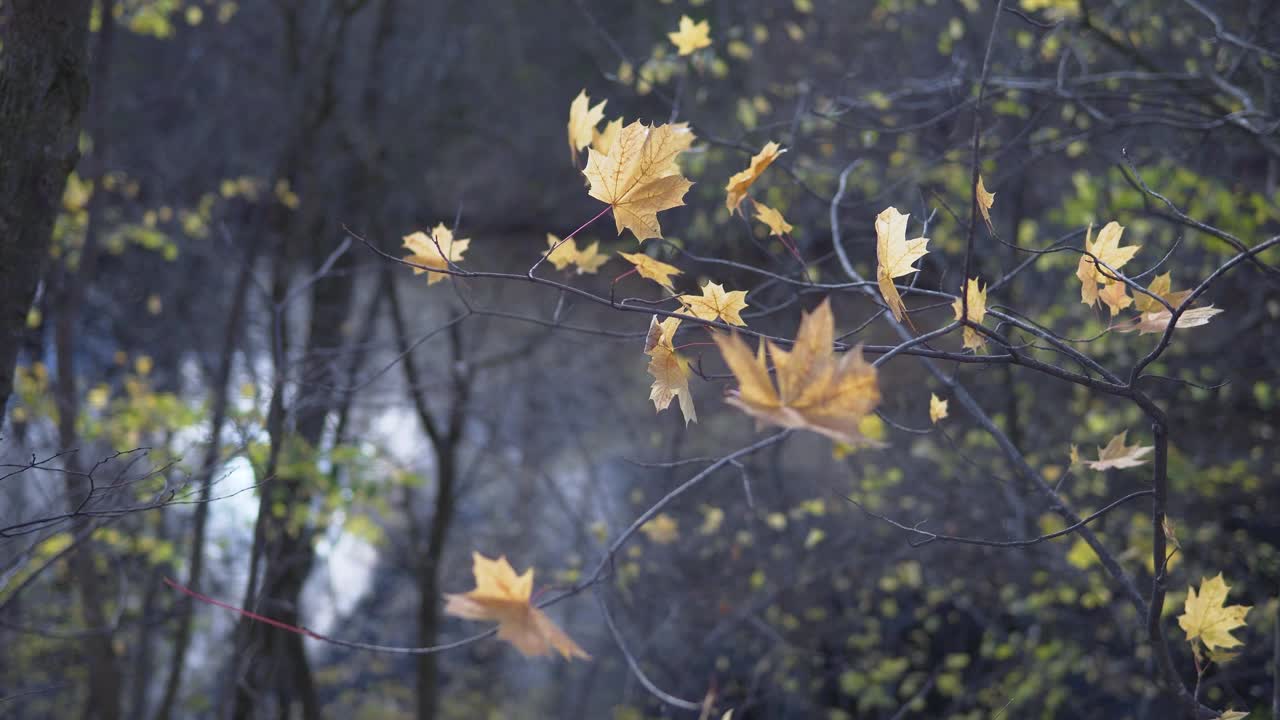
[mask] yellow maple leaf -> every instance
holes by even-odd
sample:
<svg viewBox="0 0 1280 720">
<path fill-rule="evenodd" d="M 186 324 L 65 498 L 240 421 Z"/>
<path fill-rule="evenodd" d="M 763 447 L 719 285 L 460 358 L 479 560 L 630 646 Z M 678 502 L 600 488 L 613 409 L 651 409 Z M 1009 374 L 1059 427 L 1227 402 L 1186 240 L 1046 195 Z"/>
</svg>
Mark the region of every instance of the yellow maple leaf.
<svg viewBox="0 0 1280 720">
<path fill-rule="evenodd" d="M 990 230 L 994 231 L 989 212 L 994 203 L 995 194 L 988 192 L 984 185 L 983 178 L 979 175 L 975 191 L 976 192 L 978 208 L 985 222 Z"/>
<path fill-rule="evenodd" d="M 620 252 L 619 255 L 636 266 L 637 272 L 643 277 L 654 281 L 663 287 L 673 292 L 671 276 L 682 274 L 681 269 L 655 259 L 643 253 L 628 253 Z"/>
<path fill-rule="evenodd" d="M 492 561 L 479 553 L 473 553 L 473 572 L 477 588 L 465 594 L 445 594 L 446 604 L 444 610 L 446 614 L 470 620 L 495 621 L 499 624 L 497 637 L 510 643 L 526 656 L 547 656 L 554 650 L 570 661 L 575 657 L 590 659 L 589 655 L 541 611 L 530 603 L 533 584 L 533 570 L 529 569 L 522 575 L 517 575 L 504 556 Z"/>
<path fill-rule="evenodd" d="M 666 513 L 660 513 L 641 526 L 640 531 L 646 535 L 650 541 L 659 544 L 669 544 L 679 538 L 678 522 Z"/>
<path fill-rule="evenodd" d="M 669 40 L 678 48 L 678 54 L 682 56 L 690 55 L 697 50 L 711 45 L 709 21 L 704 20 L 696 23 L 686 15 L 681 17 L 677 31 L 668 33 Z"/>
<path fill-rule="evenodd" d="M 876 369 L 864 360 L 860 346 L 837 356 L 833 350 L 835 322 L 827 299 L 812 312 L 803 316 L 792 350 L 784 351 L 771 342 L 763 341 L 754 354 L 737 333 L 728 334 L 716 333 L 712 335 L 740 387 L 729 395 L 728 402 L 765 424 L 807 429 L 852 446 L 878 445 L 860 430 L 861 421 L 876 408 L 880 398 Z M 765 356 L 766 344 L 777 373 L 776 388 L 770 376 Z"/>
<path fill-rule="evenodd" d="M 787 222 L 781 213 L 775 209 L 767 206 L 762 203 L 755 202 L 756 218 L 770 228 L 770 235 L 782 236 L 790 232 L 794 228 L 791 224 Z"/>
<path fill-rule="evenodd" d="M 730 213 L 737 211 L 748 190 L 760 176 L 781 154 L 787 152 L 775 142 L 771 141 L 764 146 L 761 151 L 752 157 L 748 168 L 733 175 L 726 186 L 726 206 Z"/>
<path fill-rule="evenodd" d="M 571 238 L 563 242 L 555 235 L 547 233 L 547 242 L 549 249 L 546 254 L 546 259 L 553 264 L 557 270 L 563 270 L 571 265 L 576 267 L 577 274 L 595 274 L 604 263 L 608 262 L 609 254 L 599 252 L 599 243 L 595 242 L 583 249 L 578 248 L 575 240 Z"/>
<path fill-rule="evenodd" d="M 593 131 L 593 139 L 591 143 L 591 147 L 601 153 L 608 154 L 620 132 L 623 126 L 623 120 L 621 117 L 607 123 L 603 131 Z"/>
<path fill-rule="evenodd" d="M 974 323 L 981 324 L 985 318 L 986 310 L 987 288 L 980 288 L 978 278 L 970 278 L 965 289 L 968 308 L 968 315 L 967 319 Z M 974 328 L 966 326 L 963 331 L 963 348 L 978 350 L 985 344 L 985 337 Z M 961 299 L 957 298 L 953 303 L 953 309 L 956 320 L 960 320 L 963 307 Z"/>
<path fill-rule="evenodd" d="M 645 354 L 649 355 L 648 373 L 654 378 L 650 398 L 659 412 L 668 408 L 672 400 L 678 397 L 681 411 L 686 423 L 698 420 L 688 382 L 690 371 L 687 361 L 675 351 L 673 341 L 674 335 L 681 322 L 680 318 L 667 318 L 660 323 L 655 315 L 651 321 L 645 344 Z"/>
<path fill-rule="evenodd" d="M 411 254 L 405 257 L 405 261 L 421 267 L 413 267 L 414 275 L 426 272 L 428 276 L 428 286 L 446 278 L 446 273 L 431 272 L 428 268 L 447 269 L 451 263 L 459 263 L 469 246 L 470 239 L 454 239 L 453 234 L 443 223 L 439 223 L 431 232 L 430 238 L 422 230 L 403 237 L 403 246 L 409 250 Z"/>
<path fill-rule="evenodd" d="M 877 236 L 877 282 L 883 298 L 896 320 L 902 320 L 905 307 L 892 279 L 918 271 L 912 264 L 929 252 L 926 248 L 929 239 L 922 237 L 907 241 L 906 236 L 909 215 L 900 213 L 896 208 L 891 206 L 882 211 L 876 218 L 875 229 Z"/>
<path fill-rule="evenodd" d="M 1107 446 L 1099 448 L 1099 456 L 1097 461 L 1085 461 L 1085 465 L 1095 470 L 1122 469 L 1137 467 L 1148 462 L 1146 456 L 1153 450 L 1153 446 L 1126 446 L 1127 429 L 1112 437 Z"/>
<path fill-rule="evenodd" d="M 571 151 L 571 158 L 576 164 L 577 152 L 591 145 L 596 135 L 596 127 L 603 118 L 606 99 L 591 107 L 589 98 L 584 90 L 571 102 L 568 125 L 568 140 Z"/>
<path fill-rule="evenodd" d="M 600 252 L 599 247 L 599 242 L 595 241 L 590 245 L 578 251 L 575 258 L 575 263 L 578 274 L 595 274 L 608 260 L 610 256 L 607 252 Z"/>
<path fill-rule="evenodd" d="M 948 401 L 940 398 L 935 394 L 931 393 L 930 400 L 930 410 L 929 412 L 931 421 L 934 425 L 939 421 L 948 417 Z"/>
<path fill-rule="evenodd" d="M 589 195 L 611 206 L 619 236 L 625 228 L 630 229 L 639 241 L 662 236 L 657 212 L 683 205 L 683 197 L 693 183 L 683 177 L 676 162 L 677 157 L 691 146 L 694 136 L 685 123 L 649 127 L 637 121 L 622 128 L 606 154 L 591 147 L 584 173 L 590 184 Z"/>
<path fill-rule="evenodd" d="M 1184 607 L 1184 613 L 1178 617 L 1179 624 L 1185 632 L 1188 642 L 1200 641 L 1207 650 L 1212 651 L 1216 648 L 1229 648 L 1241 645 L 1241 641 L 1230 634 L 1231 630 L 1245 626 L 1245 617 L 1251 606 L 1224 606 L 1229 588 L 1220 572 L 1215 578 L 1203 578 L 1198 593 L 1194 587 L 1189 587 Z"/>
<path fill-rule="evenodd" d="M 1172 292 L 1171 287 L 1171 273 L 1166 272 L 1154 278 L 1152 282 L 1147 289 L 1151 294 L 1161 298 L 1175 309 L 1190 295 L 1191 291 Z M 1153 298 L 1140 294 L 1135 294 L 1133 303 L 1136 310 L 1143 313 L 1167 312 L 1162 304 Z"/>
<path fill-rule="evenodd" d="M 1109 309 L 1111 316 L 1114 317 L 1134 302 L 1127 292 L 1127 287 L 1124 283 L 1118 282 L 1113 282 L 1104 286 L 1102 290 L 1098 292 L 1098 299 L 1102 301 Z"/>
<path fill-rule="evenodd" d="M 725 291 L 723 286 L 712 282 L 708 282 L 702 286 L 702 296 L 682 295 L 678 298 L 685 312 L 699 319 L 709 321 L 722 320 L 726 323 L 741 326 L 746 326 L 739 313 L 749 305 L 745 301 L 746 291 Z"/>
<path fill-rule="evenodd" d="M 1116 326 L 1112 329 L 1122 332 L 1130 332 L 1137 331 L 1141 334 L 1163 333 L 1172 319 L 1172 315 L 1167 309 L 1158 312 L 1148 313 L 1143 313 L 1131 322 Z M 1208 324 L 1211 318 L 1224 311 L 1211 305 L 1203 308 L 1195 308 L 1184 311 L 1179 317 L 1175 327 L 1181 329 L 1202 326 Z"/>
<path fill-rule="evenodd" d="M 1142 245 L 1134 245 L 1122 247 L 1119 245 L 1124 228 L 1112 220 L 1100 230 L 1096 242 L 1091 239 L 1091 227 L 1086 237 L 1085 252 L 1079 259 L 1076 275 L 1082 282 L 1081 297 L 1084 304 L 1094 307 L 1100 298 L 1098 285 L 1109 285 L 1120 282 L 1107 277 L 1117 271 L 1132 258 Z M 1094 257 L 1112 270 L 1110 271 L 1098 266 Z M 1113 290 L 1112 299 L 1119 301 Z"/>
</svg>

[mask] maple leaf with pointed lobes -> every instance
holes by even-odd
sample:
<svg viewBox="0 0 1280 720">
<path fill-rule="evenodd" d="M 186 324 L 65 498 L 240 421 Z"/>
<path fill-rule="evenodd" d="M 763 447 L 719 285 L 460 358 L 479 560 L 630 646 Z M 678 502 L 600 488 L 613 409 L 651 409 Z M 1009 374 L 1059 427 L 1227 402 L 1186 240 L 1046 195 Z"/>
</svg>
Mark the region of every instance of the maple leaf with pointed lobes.
<svg viewBox="0 0 1280 720">
<path fill-rule="evenodd" d="M 563 270 L 571 265 L 575 266 L 577 274 L 595 274 L 604 263 L 608 262 L 609 254 L 599 252 L 599 243 L 595 242 L 583 249 L 578 248 L 574 239 L 563 241 L 555 235 L 547 233 L 547 242 L 549 249 L 546 254 L 546 258 L 558 270 Z"/>
<path fill-rule="evenodd" d="M 948 401 L 940 398 L 935 394 L 931 393 L 930 400 L 930 418 L 932 423 L 935 424 L 948 416 Z"/>
<path fill-rule="evenodd" d="M 749 189 L 761 175 L 781 154 L 787 152 L 775 142 L 771 141 L 764 146 L 761 151 L 752 157 L 748 168 L 733 175 L 726 186 L 726 207 L 732 213 L 738 210 Z"/>
<path fill-rule="evenodd" d="M 1184 613 L 1178 617 L 1179 624 L 1185 632 L 1188 642 L 1200 641 L 1206 649 L 1212 652 L 1215 648 L 1231 648 L 1242 644 L 1240 640 L 1231 635 L 1230 631 L 1246 625 L 1245 616 L 1252 607 L 1239 605 L 1224 606 L 1230 588 L 1225 582 L 1221 572 L 1215 578 L 1203 578 L 1198 594 L 1195 588 L 1189 587 L 1184 606 Z"/>
<path fill-rule="evenodd" d="M 681 411 L 687 424 L 697 420 L 696 411 L 688 383 L 690 371 L 687 361 L 675 351 L 673 341 L 675 333 L 682 321 L 678 318 L 667 318 L 661 322 L 654 316 L 647 334 L 644 351 L 650 358 L 647 370 L 654 379 L 650 397 L 658 412 L 666 409 L 674 398 L 679 398 Z"/>
<path fill-rule="evenodd" d="M 965 291 L 968 308 L 968 320 L 977 324 L 981 324 L 985 318 L 986 310 L 987 288 L 980 288 L 978 278 L 971 278 L 966 285 Z M 978 350 L 985 344 L 985 337 L 976 329 L 966 326 L 963 330 L 963 348 Z M 960 320 L 964 305 L 958 297 L 953 303 L 953 309 L 956 320 Z"/>
<path fill-rule="evenodd" d="M 901 213 L 891 205 L 876 217 L 875 226 L 877 237 L 877 283 L 886 304 L 896 320 L 902 321 L 905 306 L 892 279 L 918 271 L 912 264 L 929 252 L 926 248 L 929 239 L 922 237 L 911 240 L 906 239 L 909 215 Z"/>
<path fill-rule="evenodd" d="M 1092 229 L 1088 231 L 1085 244 L 1086 253 L 1081 255 L 1075 275 L 1082 281 L 1081 295 L 1083 304 L 1095 307 L 1100 297 L 1098 285 L 1109 285 L 1120 282 L 1110 277 L 1131 259 L 1142 246 L 1134 245 L 1122 247 L 1119 245 L 1124 228 L 1112 220 L 1100 230 L 1096 242 L 1091 239 Z M 1111 269 L 1100 267 L 1095 263 L 1095 258 Z M 1118 301 L 1114 290 L 1111 300 Z"/>
<path fill-rule="evenodd" d="M 1164 333 L 1172 319 L 1172 313 L 1162 304 L 1153 298 L 1137 293 L 1134 298 L 1134 307 L 1141 312 L 1138 318 L 1126 323 L 1112 327 L 1119 332 L 1132 332 L 1137 331 L 1141 334 Z M 1165 273 L 1155 278 L 1148 288 L 1150 293 L 1163 299 L 1170 307 L 1178 308 L 1193 291 L 1171 291 L 1171 273 Z M 1212 318 L 1224 311 L 1211 305 L 1206 307 L 1187 309 L 1179 317 L 1175 327 L 1181 329 L 1206 325 Z"/>
<path fill-rule="evenodd" d="M 445 594 L 446 603 L 444 613 L 466 619 L 498 622 L 498 638 L 510 643 L 525 656 L 547 656 L 554 650 L 570 661 L 575 657 L 590 659 L 589 655 L 543 613 L 530 602 L 533 584 L 533 569 L 518 576 L 504 556 L 492 561 L 479 553 L 473 553 L 473 572 L 477 588 L 465 594 Z"/>
<path fill-rule="evenodd" d="M 1152 446 L 1126 446 L 1127 431 L 1123 431 L 1113 437 L 1105 447 L 1099 448 L 1099 459 L 1094 461 L 1085 461 L 1085 465 L 1095 470 L 1122 469 L 1137 467 L 1148 462 L 1147 455 L 1153 450 Z"/>
<path fill-rule="evenodd" d="M 600 252 L 599 247 L 599 242 L 595 241 L 590 245 L 578 251 L 575 263 L 577 270 L 577 274 L 595 274 L 609 259 L 609 254 Z"/>
<path fill-rule="evenodd" d="M 1126 308 L 1133 304 L 1133 299 L 1128 294 L 1126 285 L 1121 282 L 1114 282 L 1104 286 L 1102 290 L 1098 292 L 1098 299 L 1102 301 L 1109 309 L 1110 313 L 1113 318 Z"/>
<path fill-rule="evenodd" d="M 596 127 L 603 118 L 606 100 L 600 102 L 591 108 L 589 98 L 583 89 L 572 102 L 570 108 L 568 126 L 568 140 L 571 151 L 571 158 L 576 164 L 578 152 L 591 145 L 597 133 Z"/>
<path fill-rule="evenodd" d="M 421 267 L 413 267 L 414 275 L 428 273 L 428 285 L 434 284 L 448 276 L 444 273 L 432 272 L 426 268 L 448 269 L 450 265 L 460 262 L 469 246 L 470 239 L 454 239 L 453 233 L 441 222 L 432 230 L 429 238 L 422 230 L 403 237 L 403 246 L 409 250 L 411 254 L 405 257 L 405 261 Z"/>
<path fill-rule="evenodd" d="M 725 291 L 722 285 L 708 282 L 702 286 L 702 296 L 688 295 L 681 295 L 678 299 L 686 313 L 705 321 L 723 320 L 728 325 L 746 326 L 739 313 L 748 306 L 745 301 L 746 291 Z"/>
<path fill-rule="evenodd" d="M 762 203 L 757 202 L 754 204 L 756 212 L 756 218 L 770 228 L 770 235 L 776 235 L 780 237 L 791 232 L 793 226 L 787 222 L 781 213 L 775 209 L 767 206 Z"/>
<path fill-rule="evenodd" d="M 699 49 L 707 47 L 711 45 L 709 21 L 704 20 L 696 23 L 686 15 L 681 17 L 677 31 L 668 33 L 669 40 L 677 47 L 679 55 L 684 56 L 690 55 Z"/>
<path fill-rule="evenodd" d="M 591 148 L 584 173 L 590 185 L 589 195 L 611 206 L 619 236 L 624 229 L 630 229 L 639 242 L 651 238 L 662 238 L 657 212 L 684 205 L 683 197 L 693 183 L 682 176 L 675 159 L 690 147 L 695 138 L 685 123 L 649 127 L 637 121 L 622 128 L 606 154 Z"/>
<path fill-rule="evenodd" d="M 619 255 L 636 266 L 636 270 L 642 277 L 652 280 L 668 290 L 673 292 L 671 276 L 682 274 L 681 269 L 655 259 L 643 253 L 626 253 L 620 252 Z"/>
<path fill-rule="evenodd" d="M 990 210 L 994 203 L 995 194 L 988 192 L 984 184 L 983 179 L 980 174 L 979 176 L 975 190 L 979 210 L 990 231 L 994 232 L 993 226 L 990 216 Z"/>
<path fill-rule="evenodd" d="M 762 341 L 755 354 L 737 333 L 714 333 L 713 338 L 740 386 L 726 401 L 757 419 L 760 423 L 811 430 L 834 440 L 856 446 L 880 445 L 860 432 L 861 421 L 878 406 L 880 398 L 876 369 L 862 358 L 861 345 L 838 356 L 833 352 L 834 320 L 827 299 L 810 314 L 804 315 L 791 351 L 785 351 L 769 341 Z M 777 384 L 771 379 L 765 357 L 766 346 L 776 369 Z"/>
</svg>

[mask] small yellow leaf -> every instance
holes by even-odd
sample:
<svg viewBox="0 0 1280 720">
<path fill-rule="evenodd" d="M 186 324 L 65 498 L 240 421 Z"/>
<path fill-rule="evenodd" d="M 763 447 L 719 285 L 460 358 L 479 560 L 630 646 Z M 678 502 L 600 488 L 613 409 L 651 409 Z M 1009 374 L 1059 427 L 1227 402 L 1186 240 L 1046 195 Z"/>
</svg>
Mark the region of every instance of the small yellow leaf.
<svg viewBox="0 0 1280 720">
<path fill-rule="evenodd" d="M 431 237 L 420 231 L 415 232 L 403 238 L 403 245 L 412 253 L 403 259 L 407 262 L 420 267 L 414 267 L 412 272 L 416 275 L 426 272 L 428 276 L 428 286 L 446 278 L 446 273 L 431 272 L 428 268 L 445 269 L 461 261 L 469 246 L 470 239 L 454 239 L 453 233 L 442 222 L 431 230 Z"/>
<path fill-rule="evenodd" d="M 609 254 L 600 252 L 599 247 L 599 242 L 597 241 L 576 253 L 575 264 L 577 268 L 577 274 L 595 274 L 609 259 Z"/>
<path fill-rule="evenodd" d="M 1099 298 L 1098 284 L 1107 285 L 1119 282 L 1108 277 L 1125 265 L 1142 246 L 1136 245 L 1121 247 L 1119 245 L 1124 228 L 1113 221 L 1102 228 L 1095 243 L 1091 238 L 1091 227 L 1087 234 L 1085 245 L 1086 253 L 1081 255 L 1078 264 L 1076 275 L 1082 282 L 1081 296 L 1083 304 L 1095 306 Z M 1112 269 L 1110 271 L 1096 265 L 1095 258 Z"/>
<path fill-rule="evenodd" d="M 677 47 L 679 55 L 684 56 L 689 55 L 700 49 L 711 45 L 709 21 L 704 20 L 696 23 L 686 15 L 681 17 L 677 31 L 668 33 L 669 40 Z"/>
<path fill-rule="evenodd" d="M 575 163 L 579 151 L 593 144 L 596 133 L 596 127 L 603 118 L 604 110 L 607 100 L 602 101 L 593 107 L 590 106 L 590 100 L 584 89 L 579 94 L 571 103 L 569 114 L 568 129 L 568 140 L 571 151 L 571 157 Z"/>
<path fill-rule="evenodd" d="M 688 383 L 690 372 L 687 361 L 675 351 L 673 343 L 674 334 L 682 321 L 678 318 L 667 318 L 661 322 L 654 315 L 646 338 L 645 353 L 650 356 L 648 371 L 654 379 L 650 397 L 658 412 L 666 409 L 674 398 L 679 398 L 681 411 L 686 423 L 697 420 L 696 412 Z"/>
<path fill-rule="evenodd" d="M 909 215 L 900 213 L 895 207 L 888 207 L 878 215 L 875 222 L 875 229 L 877 236 L 877 282 L 883 298 L 896 320 L 902 320 L 905 307 L 893 282 L 893 278 L 919 271 L 912 264 L 929 252 L 926 248 L 929 239 L 921 237 L 911 240 L 905 239 Z"/>
<path fill-rule="evenodd" d="M 967 303 L 968 320 L 977 324 L 981 324 L 985 318 L 986 310 L 987 288 L 979 288 L 979 282 L 977 278 L 970 278 L 965 287 Z M 963 331 L 963 348 L 978 350 L 985 344 L 985 337 L 974 328 L 966 326 Z M 953 303 L 953 309 L 956 321 L 960 319 L 963 308 L 962 301 L 958 298 Z"/>
<path fill-rule="evenodd" d="M 575 657 L 590 659 L 589 655 L 543 613 L 530 604 L 533 584 L 533 570 L 529 569 L 522 575 L 517 575 L 504 556 L 494 561 L 478 553 L 473 553 L 473 570 L 476 586 L 475 590 L 462 594 L 445 594 L 445 614 L 472 620 L 496 621 L 499 625 L 497 637 L 510 643 L 526 656 L 547 656 L 554 650 L 570 661 Z"/>
<path fill-rule="evenodd" d="M 1104 286 L 1102 290 L 1098 293 L 1098 299 L 1108 306 L 1111 316 L 1114 317 L 1134 302 L 1127 292 L 1127 286 L 1121 282 L 1114 282 Z"/>
<path fill-rule="evenodd" d="M 989 212 L 994 203 L 995 194 L 987 191 L 984 184 L 983 178 L 979 175 L 975 191 L 979 210 L 985 222 L 990 230 L 994 231 Z"/>
<path fill-rule="evenodd" d="M 547 243 L 549 249 L 545 255 L 546 259 L 558 270 L 563 270 L 574 263 L 578 254 L 576 243 L 573 239 L 564 242 L 554 234 L 548 233 L 546 237 Z"/>
<path fill-rule="evenodd" d="M 756 218 L 770 228 L 770 235 L 782 236 L 791 232 L 793 226 L 785 220 L 782 214 L 778 211 L 761 203 L 755 202 Z"/>
<path fill-rule="evenodd" d="M 948 417 L 948 401 L 940 398 L 935 394 L 931 393 L 930 400 L 930 410 L 929 412 L 932 424 L 936 424 L 939 421 Z"/>
<path fill-rule="evenodd" d="M 636 266 L 636 271 L 643 277 L 654 281 L 663 287 L 673 292 L 671 277 L 683 273 L 680 269 L 666 263 L 657 260 L 643 253 L 619 253 L 619 255 Z"/>
<path fill-rule="evenodd" d="M 738 210 L 749 189 L 760 176 L 781 154 L 787 152 L 775 142 L 771 141 L 765 145 L 759 153 L 752 157 L 748 168 L 733 175 L 726 186 L 726 207 L 732 213 Z"/>
<path fill-rule="evenodd" d="M 657 544 L 668 544 L 678 539 L 679 535 L 677 521 L 666 513 L 661 513 L 648 521 L 640 528 L 640 532 L 644 533 L 649 540 Z"/>
<path fill-rule="evenodd" d="M 586 167 L 583 172 L 589 183 L 589 195 L 611 206 L 619 236 L 626 229 L 630 229 L 639 242 L 651 238 L 663 238 L 657 212 L 684 205 L 683 197 L 693 183 L 682 176 L 675 159 L 690 147 L 694 139 L 686 124 L 672 124 L 649 127 L 637 121 L 622 128 L 606 153 L 590 148 Z"/>
<path fill-rule="evenodd" d="M 1178 617 L 1179 626 L 1185 631 L 1188 642 L 1200 641 L 1207 650 L 1212 651 L 1216 648 L 1229 648 L 1242 645 L 1241 641 L 1230 634 L 1231 630 L 1245 626 L 1245 616 L 1251 607 L 1242 605 L 1224 606 L 1229 589 L 1220 572 L 1215 578 L 1203 578 L 1198 594 L 1195 588 L 1189 586 L 1184 608 L 1184 613 Z"/>
<path fill-rule="evenodd" d="M 876 368 L 863 360 L 860 346 L 837 356 L 834 352 L 834 319 L 827 299 L 812 312 L 803 316 L 792 350 L 785 351 L 770 342 L 762 341 L 754 354 L 738 334 L 714 333 L 713 337 L 730 369 L 739 383 L 739 389 L 729 394 L 728 402 L 765 424 L 812 430 L 833 440 L 856 446 L 879 445 L 861 431 L 862 421 L 875 409 L 880 399 Z M 770 376 L 765 357 L 766 346 L 776 369 L 777 386 Z"/>
<path fill-rule="evenodd" d="M 1099 460 L 1084 462 L 1089 468 L 1101 471 L 1113 468 L 1122 469 L 1137 467 L 1148 462 L 1146 456 L 1153 450 L 1152 446 L 1126 446 L 1127 430 L 1112 437 L 1107 446 L 1099 448 Z"/>
<path fill-rule="evenodd" d="M 685 312 L 699 319 L 709 321 L 722 320 L 729 325 L 746 326 L 739 313 L 748 306 L 745 300 L 746 291 L 725 291 L 722 285 L 708 282 L 702 288 L 702 296 L 682 295 L 678 298 Z"/>
</svg>

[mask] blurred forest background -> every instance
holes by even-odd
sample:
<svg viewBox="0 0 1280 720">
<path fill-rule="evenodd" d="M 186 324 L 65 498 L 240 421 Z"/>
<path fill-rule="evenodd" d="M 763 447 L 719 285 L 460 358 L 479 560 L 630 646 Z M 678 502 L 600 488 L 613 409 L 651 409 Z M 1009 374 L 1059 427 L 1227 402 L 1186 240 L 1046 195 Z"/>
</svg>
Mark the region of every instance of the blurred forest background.
<svg viewBox="0 0 1280 720">
<path fill-rule="evenodd" d="M 1272 0 L 545 0 L 0 0 L 0 409 L 0 716 L 19 718 L 721 718 L 1076 718 L 1166 718 L 1194 712 L 1161 685 L 1161 634 L 1176 675 L 1204 706 L 1280 718 L 1280 485 L 1280 274 L 1276 249 L 1235 264 L 1199 300 L 1225 310 L 1208 325 L 1179 331 L 1137 387 L 1167 414 L 1167 529 L 1153 528 L 1151 468 L 1097 471 L 1069 463 L 1073 444 L 1088 458 L 1118 432 L 1151 446 L 1153 424 L 1135 403 L 1011 363 L 959 362 L 960 331 L 934 342 L 938 358 L 903 351 L 880 368 L 881 412 L 865 429 L 886 447 L 849 449 L 812 433 L 793 433 L 730 457 L 773 434 L 721 400 L 734 381 L 714 347 L 689 333 L 698 423 L 650 403 L 644 343 L 650 310 L 633 302 L 626 311 L 521 277 L 548 246 L 600 212 L 564 142 L 569 103 L 583 88 L 611 119 L 688 123 L 698 140 L 680 163 L 694 184 L 682 207 L 662 213 L 666 238 L 641 245 L 604 218 L 576 238 L 611 255 L 597 274 L 536 271 L 603 297 L 659 297 L 616 252 L 645 252 L 681 268 L 679 291 L 710 280 L 747 291 L 749 329 L 793 338 L 800 314 L 831 294 L 838 327 L 882 353 L 900 339 L 872 296 L 818 287 L 850 280 L 837 258 L 833 228 L 862 278 L 876 274 L 874 217 L 889 204 L 928 224 L 931 251 L 904 285 L 957 293 L 969 236 L 978 225 L 970 275 L 992 283 L 989 307 L 1053 333 L 1123 379 L 1162 336 L 1108 333 L 1109 313 L 1081 305 L 1075 272 L 1086 227 L 1116 220 L 1142 249 L 1126 270 L 1144 287 L 1160 272 L 1185 289 L 1280 231 L 1280 4 Z M 466 641 L 486 626 L 442 615 L 441 593 L 469 591 L 473 550 L 533 569 L 541 598 L 568 592 L 546 610 L 593 658 L 589 661 L 527 658 L 491 637 L 420 655 L 352 649 L 257 622 L 175 591 L 166 578 L 223 602 L 340 640 L 412 648 Z M 1177 626 L 1187 588 L 1221 572 L 1232 587 L 1228 603 L 1252 606 L 1236 658 L 1203 667 Z M 511 273 L 518 279 L 456 277 L 435 284 L 371 250 L 402 256 L 401 237 L 441 223 L 472 242 L 461 268 Z M 804 266 L 761 224 L 726 211 L 723 185 L 769 140 L 788 148 L 751 194 L 785 214 Z M 1105 559 L 1077 531 L 1011 548 L 931 539 L 924 532 L 998 540 L 1038 539 L 1135 492 L 1089 525 Z M 925 333 L 952 321 L 950 301 L 904 291 L 914 327 Z M 996 194 L 991 233 L 970 211 L 976 121 L 983 181 Z M 712 471 L 609 555 L 606 547 L 666 494 L 710 467 Z M 709 24 L 711 45 L 682 56 L 668 39 L 684 15 Z M 1159 617 L 1143 615 L 1164 540 L 1175 545 Z M 989 315 L 1032 353 L 1045 342 Z M 950 418 L 930 423 L 930 393 L 950 400 Z M 1070 370 L 1102 378 L 1096 367 L 1059 358 Z"/>
</svg>

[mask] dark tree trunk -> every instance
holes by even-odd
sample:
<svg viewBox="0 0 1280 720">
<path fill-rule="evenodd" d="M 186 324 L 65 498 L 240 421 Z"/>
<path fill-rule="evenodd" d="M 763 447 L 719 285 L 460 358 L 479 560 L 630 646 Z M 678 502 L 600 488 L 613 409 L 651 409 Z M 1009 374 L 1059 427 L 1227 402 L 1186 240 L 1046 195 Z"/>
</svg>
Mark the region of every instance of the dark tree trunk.
<svg viewBox="0 0 1280 720">
<path fill-rule="evenodd" d="M 27 312 L 46 262 L 54 219 L 58 211 L 66 179 L 78 160 L 77 141 L 88 97 L 87 46 L 90 0 L 10 0 L 0 6 L 0 170 L 0 416 L 12 391 L 13 370 L 25 330 Z"/>
</svg>

